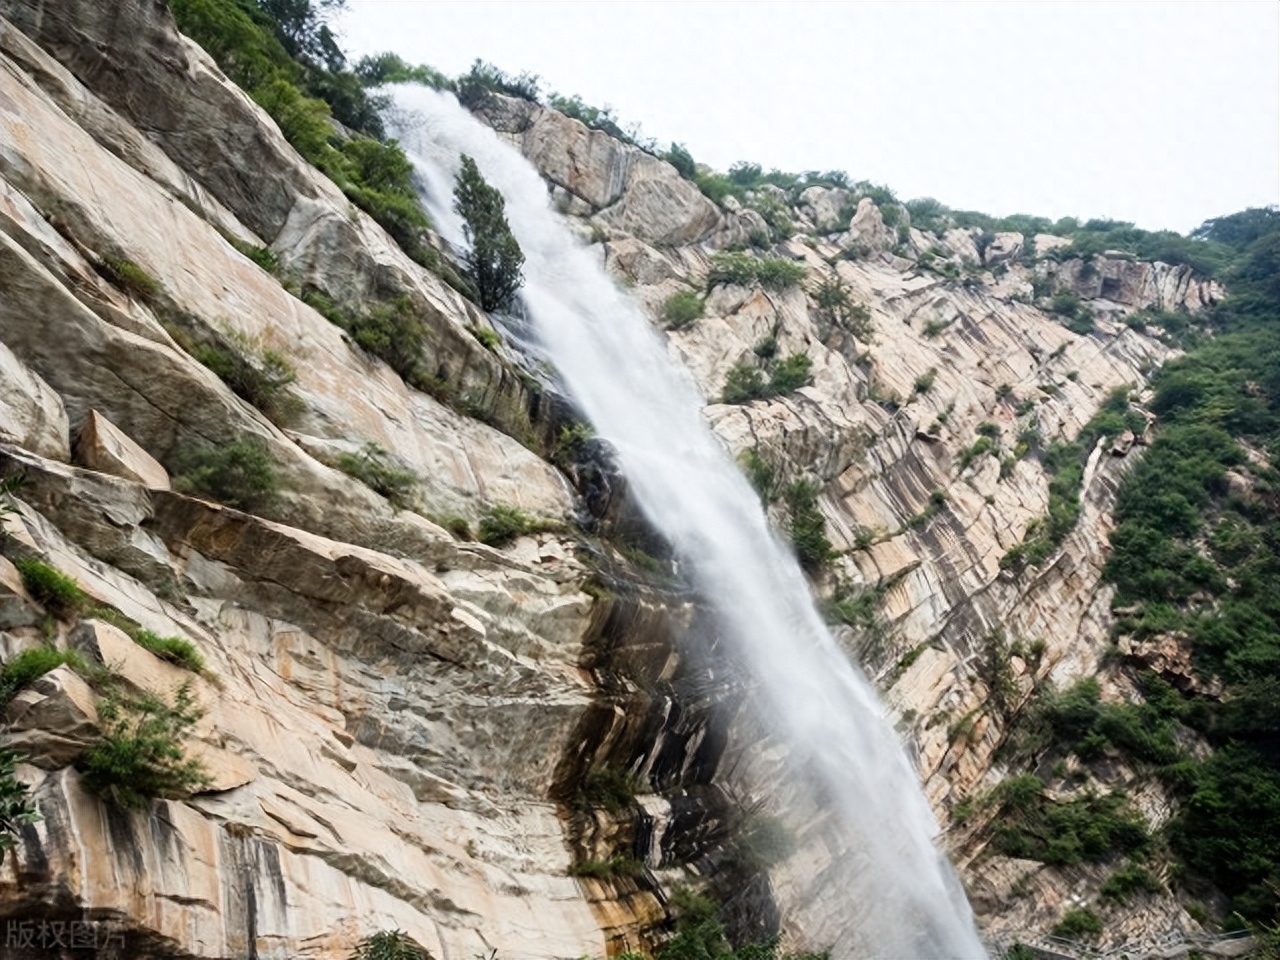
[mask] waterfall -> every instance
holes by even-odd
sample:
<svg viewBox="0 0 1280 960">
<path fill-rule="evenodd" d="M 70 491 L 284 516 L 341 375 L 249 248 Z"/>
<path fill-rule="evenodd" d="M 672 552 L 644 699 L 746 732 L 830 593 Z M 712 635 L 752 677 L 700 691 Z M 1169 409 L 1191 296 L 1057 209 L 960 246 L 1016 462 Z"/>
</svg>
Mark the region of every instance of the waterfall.
<svg viewBox="0 0 1280 960">
<path fill-rule="evenodd" d="M 932 842 L 937 829 L 916 777 L 871 685 L 839 648 L 813 605 L 805 580 L 788 547 L 772 533 L 757 496 L 702 418 L 702 399 L 687 373 L 672 361 L 641 310 L 607 275 L 549 205 L 547 187 L 529 161 L 446 95 L 415 86 L 395 89 L 397 134 L 426 182 L 425 201 L 442 236 L 461 245 L 461 221 L 452 209 L 452 184 L 462 153 L 474 157 L 484 177 L 504 194 L 510 226 L 525 255 L 523 300 L 541 350 L 554 365 L 573 401 L 598 434 L 614 445 L 630 488 L 647 519 L 671 542 L 687 578 L 712 609 L 718 628 L 745 665 L 754 684 L 752 706 L 806 769 L 818 802 L 859 856 L 836 892 L 846 927 L 831 946 L 835 957 L 984 957 L 959 880 Z"/>
</svg>

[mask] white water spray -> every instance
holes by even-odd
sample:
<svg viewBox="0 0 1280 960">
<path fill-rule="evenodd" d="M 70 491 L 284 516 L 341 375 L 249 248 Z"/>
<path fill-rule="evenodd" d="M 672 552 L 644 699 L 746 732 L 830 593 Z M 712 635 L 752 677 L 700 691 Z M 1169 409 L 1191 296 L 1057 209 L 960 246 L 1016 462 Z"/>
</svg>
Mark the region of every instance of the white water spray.
<svg viewBox="0 0 1280 960">
<path fill-rule="evenodd" d="M 541 347 L 560 373 L 572 399 L 600 436 L 612 443 L 641 510 L 673 546 L 696 590 L 711 605 L 723 634 L 742 658 L 766 703 L 756 704 L 819 786 L 821 801 L 859 857 L 856 871 L 843 871 L 846 926 L 833 946 L 833 956 L 984 957 L 959 881 L 932 842 L 937 827 L 901 747 L 870 684 L 837 646 L 814 607 L 804 577 L 788 549 L 771 533 L 757 496 L 702 420 L 702 402 L 687 375 L 673 364 L 639 307 L 617 288 L 549 206 L 547 187 L 529 162 L 461 108 L 453 98 L 414 86 L 395 91 L 402 118 L 397 133 L 429 185 L 426 204 L 445 238 L 462 243 L 461 221 L 452 209 L 452 184 L 463 153 L 473 156 L 485 178 L 504 194 L 509 223 L 526 257 L 523 297 Z"/>
</svg>

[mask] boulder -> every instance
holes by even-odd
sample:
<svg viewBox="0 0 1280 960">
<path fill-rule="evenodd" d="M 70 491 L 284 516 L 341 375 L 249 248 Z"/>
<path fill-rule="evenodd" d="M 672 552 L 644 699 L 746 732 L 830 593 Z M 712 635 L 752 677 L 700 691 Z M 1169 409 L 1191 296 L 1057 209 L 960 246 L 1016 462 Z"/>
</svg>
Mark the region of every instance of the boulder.
<svg viewBox="0 0 1280 960">
<path fill-rule="evenodd" d="M 127 435 L 96 410 L 90 410 L 76 439 L 73 451 L 76 463 L 91 469 L 137 482 L 154 489 L 170 489 L 169 475 L 161 465 Z"/>
<path fill-rule="evenodd" d="M 0 556 L 0 630 L 9 630 L 17 628 L 34 626 L 44 620 L 44 614 L 27 592 L 18 571 L 7 558 Z"/>
<path fill-rule="evenodd" d="M 24 365 L 4 343 L 0 341 L 0 441 L 24 447 L 50 459 L 69 460 L 68 417 L 59 394 Z"/>
<path fill-rule="evenodd" d="M 65 664 L 49 672 L 18 693 L 9 703 L 4 713 L 4 722 L 9 730 L 4 743 L 22 753 L 32 765 L 48 769 L 56 769 L 70 764 L 96 739 L 99 729 L 94 693 L 87 683 Z"/>
<path fill-rule="evenodd" d="M 1001 232 L 995 234 L 994 239 L 989 243 L 984 252 L 984 264 L 988 266 L 1013 260 L 1022 252 L 1024 244 L 1024 234 L 1013 232 Z"/>
</svg>

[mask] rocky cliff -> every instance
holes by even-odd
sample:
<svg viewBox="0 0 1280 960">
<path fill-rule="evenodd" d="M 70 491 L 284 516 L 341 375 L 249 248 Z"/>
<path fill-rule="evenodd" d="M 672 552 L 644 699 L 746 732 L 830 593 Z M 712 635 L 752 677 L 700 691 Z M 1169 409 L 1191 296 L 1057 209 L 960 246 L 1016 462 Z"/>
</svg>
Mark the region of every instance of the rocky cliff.
<svg viewBox="0 0 1280 960">
<path fill-rule="evenodd" d="M 0 648 L 5 660 L 45 645 L 76 651 L 99 672 L 57 667 L 19 692 L 6 707 L 4 740 L 19 748 L 38 812 L 0 870 L 0 913 L 7 921 L 109 921 L 124 928 L 130 957 L 342 957 L 372 931 L 402 929 L 437 957 L 602 955 L 660 940 L 675 885 L 710 881 L 739 929 L 822 949 L 846 922 L 835 889 L 816 889 L 802 850 L 762 871 L 732 841 L 761 778 L 743 775 L 755 736 L 742 688 L 697 644 L 698 604 L 657 564 L 615 542 L 644 543 L 620 496 L 597 504 L 601 469 L 552 449 L 564 408 L 492 333 L 491 321 L 433 271 L 423 268 L 290 147 L 269 117 L 181 33 L 160 0 L 115 4 L 0 2 L 0 475 L 19 478 L 0 565 Z M 952 809 L 1000 780 L 1004 725 L 985 666 L 990 636 L 1006 636 L 1016 699 L 1099 670 L 1113 622 L 1101 572 L 1116 482 L 1142 447 L 1141 430 L 1087 452 L 1078 522 L 1042 562 L 1019 569 L 1000 563 L 1050 507 L 1049 477 L 1033 445 L 1073 439 L 1119 387 L 1135 395 L 1170 349 L 1124 319 L 1138 307 L 1196 310 L 1222 293 L 1184 268 L 1119 258 L 1036 260 L 1057 238 L 889 227 L 874 201 L 842 188 L 810 187 L 788 211 L 791 230 L 775 236 L 757 208 L 714 204 L 663 160 L 530 102 L 489 95 L 478 113 L 529 158 L 606 268 L 659 316 L 673 293 L 706 290 L 714 253 L 747 248 L 804 266 L 802 284 L 711 283 L 700 320 L 667 332 L 670 351 L 708 396 L 707 420 L 735 456 L 752 451 L 782 482 L 812 478 L 836 558 L 814 581 L 824 598 L 871 598 L 842 638 L 884 691 L 987 930 L 1043 931 L 1104 877 L 986 855 L 973 823 L 952 824 Z M 103 731 L 101 670 L 116 689 L 170 695 L 187 680 L 204 711 L 191 740 L 210 780 L 195 796 L 122 812 L 87 790 L 76 761 Z M 416 390 L 320 312 L 326 304 L 356 313 L 400 302 L 422 322 L 435 395 Z M 203 498 L 190 479 L 202 455 L 248 442 L 274 465 L 278 489 L 241 510 Z M 737 404 L 716 403 L 734 366 L 757 363 L 764 340 L 776 354 L 808 356 L 813 381 L 785 395 Z M 256 408 L 209 367 L 209 349 L 288 364 L 287 410 Z M 1119 913 L 1108 935 L 1126 941 L 1196 926 L 1170 897 L 1152 897 Z M 12 563 L 35 557 L 68 574 L 85 594 L 72 611 L 39 601 Z M 499 549 L 471 540 L 469 530 L 496 506 L 517 506 L 545 522 Z M 390 499 L 340 466 L 384 450 L 413 482 Z M 206 665 L 193 675 L 136 643 L 140 631 L 193 641 Z M 1044 283 L 1080 298 L 1094 330 L 1075 334 L 1036 301 Z M 640 869 L 582 870 L 625 854 Z M 1169 811 L 1155 793 L 1141 801 L 1153 823 Z M 819 303 L 822 285 L 846 291 L 841 304 Z M 608 792 L 622 770 L 636 798 Z"/>
</svg>

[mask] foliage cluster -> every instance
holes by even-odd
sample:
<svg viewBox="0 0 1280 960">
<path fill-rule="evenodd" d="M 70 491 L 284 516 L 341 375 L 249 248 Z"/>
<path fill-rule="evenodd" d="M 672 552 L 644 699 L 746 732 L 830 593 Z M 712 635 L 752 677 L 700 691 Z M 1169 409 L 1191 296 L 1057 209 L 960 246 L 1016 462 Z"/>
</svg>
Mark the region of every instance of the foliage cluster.
<svg viewBox="0 0 1280 960">
<path fill-rule="evenodd" d="M 1141 816 L 1131 809 L 1123 796 L 1116 793 L 1101 795 L 1090 793 L 1064 801 L 1051 800 L 1044 795 L 1042 781 L 1032 773 L 1006 779 L 994 790 L 990 799 L 998 811 L 993 830 L 993 846 L 996 851 L 1007 856 L 1036 860 L 1050 865 L 1069 866 L 1086 861 L 1096 862 L 1109 859 L 1118 854 L 1143 851 L 1149 846 L 1150 838 Z"/>
<path fill-rule="evenodd" d="M 287 139 L 303 157 L 331 177 L 349 198 L 379 222 L 411 257 L 434 269 L 439 258 L 427 241 L 428 222 L 413 187 L 411 163 L 395 141 L 386 141 L 380 113 L 387 100 L 365 90 L 374 77 L 404 79 L 405 65 L 385 60 L 362 61 L 360 73 L 350 70 L 325 21 L 328 9 L 341 5 L 341 0 L 170 0 L 179 28 L 203 46 L 234 81 L 246 90 L 274 119 Z"/>
<path fill-rule="evenodd" d="M 783 492 L 787 531 L 801 565 L 811 573 L 820 571 L 835 558 L 836 552 L 826 534 L 826 521 L 818 506 L 818 497 L 822 489 L 818 482 L 806 479 L 799 479 L 788 485 Z"/>
<path fill-rule="evenodd" d="M 1192 236 L 1230 248 L 1234 253 L 1221 271 L 1232 295 L 1205 317 L 1212 336 L 1191 343 L 1186 355 L 1168 364 L 1154 379 L 1158 431 L 1144 458 L 1126 478 L 1118 496 L 1106 578 L 1116 586 L 1116 605 L 1125 607 L 1121 629 L 1138 637 L 1170 633 L 1188 638 L 1197 674 L 1223 683 L 1221 700 L 1190 697 L 1169 688 L 1148 693 L 1146 706 L 1171 727 L 1182 723 L 1201 731 L 1217 749 L 1207 760 L 1184 757 L 1164 770 L 1165 779 L 1183 799 L 1169 830 L 1170 847 L 1186 866 L 1190 881 L 1210 882 L 1232 898 L 1232 908 L 1250 920 L 1274 924 L 1280 917 L 1275 892 L 1280 884 L 1280 675 L 1280 480 L 1274 465 L 1280 446 L 1280 219 L 1275 210 L 1253 210 L 1208 222 Z"/>
<path fill-rule="evenodd" d="M 811 360 L 807 354 L 795 353 L 782 358 L 777 357 L 777 337 L 771 334 L 755 346 L 756 363 L 745 359 L 729 370 L 721 398 L 722 403 L 740 404 L 787 394 L 811 383 Z"/>
<path fill-rule="evenodd" d="M 638 787 L 638 778 L 629 771 L 610 765 L 606 765 L 589 771 L 583 778 L 577 798 L 577 804 L 580 809 L 604 809 L 616 816 L 620 815 L 630 808 L 634 802 Z"/>
<path fill-rule="evenodd" d="M 670 296 L 664 303 L 662 311 L 662 317 L 668 329 L 675 330 L 685 329 L 704 314 L 704 300 L 693 291 L 678 291 Z"/>
<path fill-rule="evenodd" d="M 204 495 L 234 508 L 250 512 L 268 509 L 278 501 L 280 487 L 277 468 L 265 442 L 255 435 L 245 435 L 227 444 L 190 449 L 178 456 L 179 471 L 173 478 L 174 488 L 180 491 Z"/>
<path fill-rule="evenodd" d="M 775 258 L 759 258 L 747 253 L 720 253 L 712 258 L 707 280 L 708 290 L 720 284 L 732 284 L 742 286 L 750 286 L 757 283 L 763 288 L 776 291 L 782 291 L 799 284 L 804 278 L 806 271 L 803 264 L 792 260 Z"/>
<path fill-rule="evenodd" d="M 20 558 L 15 563 L 27 592 L 50 613 L 62 619 L 71 619 L 82 611 L 88 602 L 88 597 L 75 580 L 47 562 L 34 558 Z"/>
<path fill-rule="evenodd" d="M 781 952 L 777 939 L 740 944 L 735 948 L 729 941 L 722 925 L 716 918 L 717 909 L 715 903 L 705 896 L 684 888 L 678 888 L 672 895 L 671 906 L 676 916 L 676 935 L 659 948 L 655 955 L 656 960 L 829 960 L 829 954 L 810 952 Z"/>
<path fill-rule="evenodd" d="M 199 760 L 188 756 L 181 741 L 203 713 L 195 703 L 189 684 L 183 684 L 173 695 L 172 704 L 149 691 L 135 698 L 112 692 L 99 704 L 98 711 L 103 724 L 103 736 L 79 761 L 86 787 L 121 809 L 142 809 L 153 798 L 184 798 L 205 787 L 209 781 Z"/>
<path fill-rule="evenodd" d="M 108 280 L 127 293 L 144 302 L 148 302 L 154 299 L 160 290 L 159 282 L 142 268 L 129 259 L 106 257 L 96 264 L 96 269 Z"/>
<path fill-rule="evenodd" d="M 278 424 L 287 422 L 297 409 L 287 389 L 296 379 L 296 371 L 286 358 L 272 348 L 256 352 L 246 341 L 219 341 L 202 344 L 194 348 L 193 355 L 200 363 L 212 371 L 236 394 Z"/>
<path fill-rule="evenodd" d="M 0 747 L 0 854 L 14 846 L 21 828 L 36 821 L 39 816 L 26 785 L 16 779 L 15 768 L 21 757 L 14 750 Z"/>
<path fill-rule="evenodd" d="M 1020 570 L 1024 565 L 1039 565 L 1049 558 L 1075 526 L 1081 510 L 1079 495 L 1087 460 L 1100 439 L 1116 437 L 1126 429 L 1141 433 L 1147 421 L 1142 414 L 1130 408 L 1128 388 L 1117 388 L 1106 399 L 1095 416 L 1082 428 L 1075 441 L 1051 443 L 1041 454 L 1042 463 L 1050 477 L 1048 516 L 1029 524 L 1023 542 L 1006 553 L 1000 560 L 1000 568 Z"/>
<path fill-rule="evenodd" d="M 411 503 L 413 490 L 418 480 L 417 475 L 412 471 L 395 463 L 388 452 L 377 443 L 365 443 L 358 453 L 343 453 L 336 459 L 335 466 L 387 499 L 394 506 L 400 509 L 406 509 Z"/>
<path fill-rule="evenodd" d="M 826 278 L 813 292 L 813 298 L 821 313 L 829 319 L 837 326 L 847 331 L 860 341 L 868 342 L 874 337 L 874 330 L 869 311 L 864 305 L 854 303 L 850 296 L 849 289 L 839 277 Z"/>
<path fill-rule="evenodd" d="M 385 931 L 381 931 L 362 940 L 351 955 L 349 960 L 432 960 L 430 953 L 415 942 L 410 936 L 399 929 Z"/>
<path fill-rule="evenodd" d="M 480 520 L 477 539 L 490 546 L 500 548 L 509 544 L 519 537 L 559 529 L 559 524 L 533 516 L 514 506 L 507 504 L 494 504 Z"/>
<path fill-rule="evenodd" d="M 65 664 L 82 673 L 89 672 L 88 665 L 77 651 L 60 650 L 48 645 L 27 649 L 16 653 L 0 666 L 0 708 L 8 703 L 16 693 L 45 674 Z"/>
</svg>

